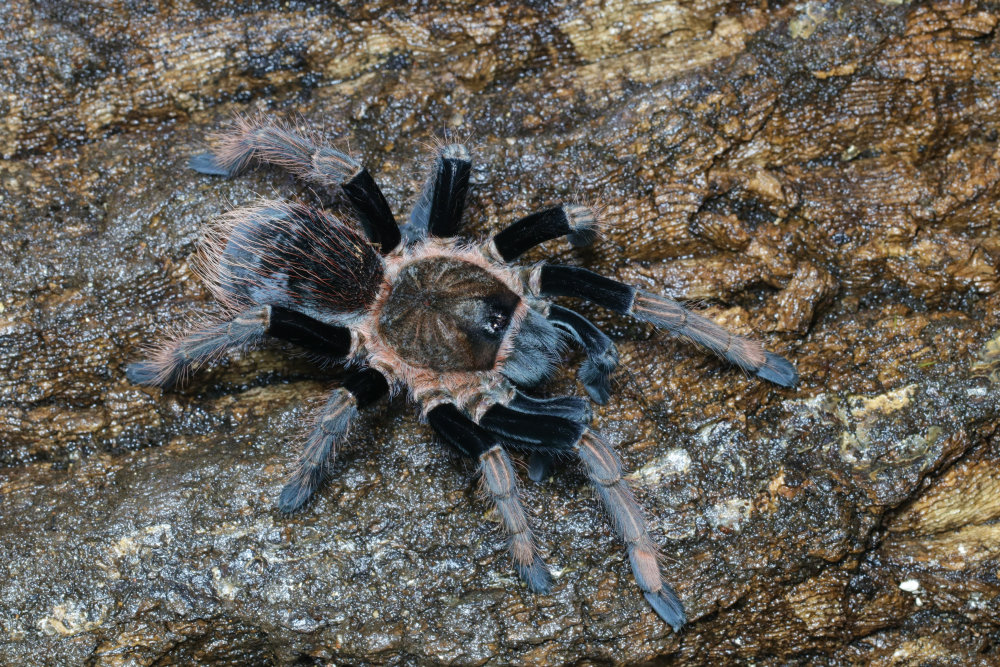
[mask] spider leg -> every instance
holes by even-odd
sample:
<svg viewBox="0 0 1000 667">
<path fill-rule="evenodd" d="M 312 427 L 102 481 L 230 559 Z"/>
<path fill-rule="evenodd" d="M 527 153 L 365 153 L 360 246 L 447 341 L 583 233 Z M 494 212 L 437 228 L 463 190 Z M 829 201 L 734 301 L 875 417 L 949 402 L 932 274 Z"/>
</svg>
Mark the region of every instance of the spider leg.
<svg viewBox="0 0 1000 667">
<path fill-rule="evenodd" d="M 330 325 L 290 309 L 273 305 L 265 307 L 270 309 L 270 316 L 267 334 L 280 340 L 294 344 L 306 350 L 326 357 L 343 358 L 348 357 L 353 345 L 353 339 L 350 328 Z"/>
<path fill-rule="evenodd" d="M 585 206 L 574 204 L 564 204 L 531 214 L 516 221 L 494 236 L 490 242 L 489 248 L 494 255 L 506 262 L 512 261 L 534 246 L 565 235 L 572 245 L 579 247 L 589 245 L 596 238 L 599 224 L 598 219 L 593 210 Z"/>
<path fill-rule="evenodd" d="M 288 127 L 256 118 L 239 117 L 232 131 L 222 136 L 221 144 L 212 152 L 191 156 L 189 166 L 200 173 L 232 177 L 243 171 L 255 158 L 258 162 L 278 164 L 304 180 L 327 186 L 340 186 L 358 215 L 361 224 L 372 243 L 379 246 L 382 254 L 387 254 L 401 242 L 401 235 L 388 203 L 367 168 L 348 155 L 334 149 L 317 145 L 312 139 Z"/>
<path fill-rule="evenodd" d="M 604 405 L 610 397 L 610 377 L 617 366 L 619 358 L 618 352 L 611 339 L 587 319 L 573 311 L 553 304 L 549 309 L 548 320 L 565 330 L 583 347 L 588 357 L 580 369 L 579 376 L 588 394 L 594 402 Z"/>
<path fill-rule="evenodd" d="M 589 431 L 581 438 L 576 450 L 621 539 L 626 543 L 630 562 L 635 579 L 647 600 L 660 617 L 677 633 L 686 622 L 684 609 L 675 592 L 663 581 L 659 566 L 658 549 L 649 534 L 646 521 L 642 511 L 623 477 L 621 461 L 611 446 L 595 433 Z"/>
<path fill-rule="evenodd" d="M 133 384 L 165 387 L 175 385 L 193 370 L 223 354 L 226 350 L 258 344 L 266 334 L 299 345 L 312 352 L 332 357 L 346 357 L 352 347 L 352 338 L 349 328 L 328 325 L 286 308 L 268 305 L 242 312 L 232 320 L 196 329 L 179 338 L 169 341 L 154 352 L 150 359 L 130 364 L 126 370 L 126 376 Z"/>
<path fill-rule="evenodd" d="M 716 323 L 689 310 L 673 300 L 643 291 L 581 268 L 557 266 L 542 266 L 538 276 L 536 295 L 541 296 L 566 296 L 586 299 L 620 314 L 629 315 L 663 329 L 675 336 L 686 338 L 709 349 L 716 354 L 745 370 L 776 384 L 788 387 L 794 386 L 800 381 L 795 367 L 784 357 L 765 350 L 758 343 L 731 333 Z"/>
<path fill-rule="evenodd" d="M 448 144 L 440 149 L 435 159 L 429 176 L 411 214 L 409 223 L 403 229 L 408 241 L 414 241 L 429 233 L 433 236 L 442 237 L 451 237 L 457 234 L 465 210 L 472 165 L 470 153 L 463 144 Z"/>
<path fill-rule="evenodd" d="M 531 480 L 536 483 L 541 483 L 552 469 L 555 457 L 550 453 L 541 451 L 531 452 L 528 467 L 528 475 Z"/>
<path fill-rule="evenodd" d="M 198 328 L 181 337 L 168 341 L 156 350 L 149 359 L 131 364 L 126 368 L 126 376 L 133 384 L 165 387 L 174 385 L 183 379 L 194 369 L 221 355 L 228 349 L 252 345 L 260 342 L 266 333 L 270 314 L 267 306 L 242 312 L 230 321 Z"/>
<path fill-rule="evenodd" d="M 627 545 L 631 565 L 637 582 L 647 599 L 660 616 L 677 631 L 685 623 L 683 608 L 672 589 L 664 583 L 660 574 L 657 549 L 649 534 L 644 516 L 623 477 L 621 461 L 611 447 L 598 435 L 582 424 L 561 417 L 524 413 L 499 404 L 491 407 L 480 419 L 480 427 L 498 436 L 511 446 L 532 452 L 533 479 L 538 482 L 545 473 L 545 458 L 535 461 L 534 454 L 550 457 L 554 454 L 574 452 L 585 464 L 588 474 L 611 517 L 616 530 Z"/>
<path fill-rule="evenodd" d="M 515 390 L 513 398 L 507 403 L 507 407 L 525 413 L 561 417 L 589 425 L 592 419 L 592 410 L 588 401 L 582 398 L 570 396 L 566 396 L 547 399 L 539 399 L 528 396 Z"/>
<path fill-rule="evenodd" d="M 357 417 L 359 409 L 369 406 L 387 394 L 389 390 L 388 382 L 382 374 L 371 368 L 365 368 L 355 372 L 344 381 L 343 385 L 332 392 L 327 402 L 317 415 L 315 426 L 309 435 L 293 470 L 281 492 L 277 503 L 280 510 L 289 513 L 301 508 L 314 493 L 327 474 L 337 442 L 345 437 L 352 421 Z"/>
<path fill-rule="evenodd" d="M 569 419 L 584 425 L 589 425 L 592 419 L 592 412 L 589 401 L 581 398 L 568 396 L 548 399 L 536 399 L 515 391 L 514 397 L 507 403 L 507 407 L 519 412 L 537 415 Z M 542 450 L 536 450 L 531 452 L 529 463 L 528 475 L 531 480 L 537 483 L 542 481 L 547 475 L 553 464 L 555 456 L 550 452 Z"/>
<path fill-rule="evenodd" d="M 526 513 L 520 501 L 516 475 L 507 455 L 494 435 L 464 415 L 453 404 L 445 403 L 434 408 L 427 413 L 428 422 L 437 434 L 460 454 L 478 461 L 483 491 L 493 503 L 506 531 L 510 536 L 510 548 L 515 567 L 525 584 L 534 592 L 546 594 L 551 590 L 552 581 L 550 572 L 538 553 L 528 522 Z"/>
<path fill-rule="evenodd" d="M 489 408 L 482 416 L 479 421 L 480 426 L 498 436 L 511 446 L 535 451 L 545 451 L 551 453 L 570 452 L 588 428 L 581 422 L 551 414 L 535 414 L 522 412 L 501 404 L 496 404 Z"/>
</svg>

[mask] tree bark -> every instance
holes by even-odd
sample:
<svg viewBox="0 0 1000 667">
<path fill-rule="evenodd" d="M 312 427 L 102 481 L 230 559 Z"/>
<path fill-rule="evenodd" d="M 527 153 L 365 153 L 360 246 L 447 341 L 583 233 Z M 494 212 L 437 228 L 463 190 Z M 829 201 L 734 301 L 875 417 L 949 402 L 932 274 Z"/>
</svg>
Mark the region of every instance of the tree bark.
<svg viewBox="0 0 1000 667">
<path fill-rule="evenodd" d="M 989 665 L 997 662 L 1000 549 L 997 416 L 1000 411 L 1000 41 L 997 2 L 616 2 L 423 5 L 188 1 L 142 3 L 10 0 L 0 13 L 0 408 L 0 663 L 43 665 L 627 665 Z M 143 390 L 126 382 L 123 369 L 161 334 L 214 305 L 190 268 L 198 233 L 213 217 L 262 193 L 343 209 L 343 201 L 269 168 L 229 181 L 194 174 L 185 163 L 235 111 L 293 117 L 359 157 L 377 177 L 401 221 L 419 192 L 428 144 L 448 134 L 466 138 L 477 160 L 466 234 L 481 238 L 531 210 L 580 197 L 604 207 L 605 236 L 585 251 L 550 243 L 525 258 L 578 264 L 674 297 L 706 302 L 709 316 L 794 360 L 804 381 L 791 391 L 748 378 L 701 352 L 595 309 L 582 309 L 615 337 L 623 358 L 610 403 L 598 409 L 596 423 L 622 454 L 691 622 L 676 635 L 643 602 L 620 546 L 578 468 L 565 465 L 539 486 L 522 480 L 546 560 L 559 573 L 551 596 L 532 595 L 516 580 L 498 523 L 475 493 L 473 468 L 448 456 L 401 397 L 366 415 L 314 503 L 290 518 L 273 507 L 299 432 L 338 373 L 276 347 L 228 357 L 178 391 Z M 543 395 L 579 394 L 576 354 Z"/>
</svg>

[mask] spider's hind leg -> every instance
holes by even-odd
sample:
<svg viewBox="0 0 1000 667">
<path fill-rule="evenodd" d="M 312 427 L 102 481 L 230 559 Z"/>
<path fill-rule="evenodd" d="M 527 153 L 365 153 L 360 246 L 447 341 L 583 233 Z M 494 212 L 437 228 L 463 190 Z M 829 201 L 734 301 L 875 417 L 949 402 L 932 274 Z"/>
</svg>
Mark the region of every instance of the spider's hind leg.
<svg viewBox="0 0 1000 667">
<path fill-rule="evenodd" d="M 237 116 L 233 129 L 222 136 L 218 147 L 211 152 L 191 156 L 188 166 L 202 174 L 232 177 L 240 173 L 254 160 L 281 166 L 304 180 L 327 186 L 339 186 L 351 203 L 366 234 L 373 244 L 378 245 L 382 254 L 387 254 L 400 244 L 401 234 L 386 199 L 366 167 L 345 153 L 318 144 L 303 132 L 282 124 L 269 121 L 262 117 Z"/>
<path fill-rule="evenodd" d="M 267 305 L 243 311 L 232 320 L 196 329 L 178 338 L 168 341 L 156 350 L 149 359 L 131 364 L 126 368 L 126 376 L 130 382 L 140 385 L 166 387 L 175 385 L 197 368 L 217 358 L 230 349 L 247 347 L 259 344 L 267 335 L 296 344 L 312 352 L 328 357 L 341 358 L 347 356 L 352 346 L 352 336 L 347 328 L 328 325 L 284 307 Z"/>
<path fill-rule="evenodd" d="M 483 493 L 492 501 L 499 517 L 510 538 L 510 549 L 516 569 L 524 582 L 533 592 L 546 594 L 551 590 L 552 580 L 550 572 L 538 553 L 519 494 L 516 475 L 509 458 L 499 443 L 496 436 L 464 415 L 453 404 L 445 403 L 434 408 L 427 413 L 428 422 L 437 434 L 461 455 L 478 461 Z"/>
<path fill-rule="evenodd" d="M 167 387 L 177 384 L 196 368 L 220 356 L 227 350 L 259 343 L 267 332 L 270 319 L 270 308 L 266 306 L 242 312 L 232 320 L 196 329 L 181 337 L 168 341 L 155 350 L 149 359 L 131 364 L 126 368 L 126 376 L 130 382 L 137 385 Z"/>
<path fill-rule="evenodd" d="M 646 521 L 642 511 L 623 477 L 621 461 L 611 446 L 596 434 L 588 431 L 581 440 L 576 450 L 621 539 L 626 543 L 630 562 L 635 579 L 647 600 L 661 618 L 677 633 L 686 621 L 684 609 L 675 592 L 663 581 L 659 565 L 658 549 L 649 534 Z"/>
<path fill-rule="evenodd" d="M 282 490 L 277 505 L 282 512 L 290 513 L 302 507 L 314 493 L 326 476 L 337 442 L 345 437 L 350 425 L 357 416 L 359 410 L 370 405 L 388 393 L 389 387 L 385 377 L 375 369 L 365 368 L 354 373 L 344 381 L 343 385 L 332 392 L 327 402 L 317 415 L 315 425 L 308 437 L 292 473 Z"/>
</svg>

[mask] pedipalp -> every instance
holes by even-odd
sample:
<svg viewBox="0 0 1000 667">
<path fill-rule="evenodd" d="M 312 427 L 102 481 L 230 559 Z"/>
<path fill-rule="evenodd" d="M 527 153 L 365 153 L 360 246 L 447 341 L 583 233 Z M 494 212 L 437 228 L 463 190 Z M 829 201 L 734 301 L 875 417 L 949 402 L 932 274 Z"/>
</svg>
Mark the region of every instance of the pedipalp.
<svg viewBox="0 0 1000 667">
<path fill-rule="evenodd" d="M 566 331 L 584 348 L 587 358 L 579 371 L 579 378 L 593 402 L 604 405 L 610 397 L 610 377 L 618 365 L 619 355 L 616 347 L 610 338 L 595 325 L 574 311 L 553 304 L 549 309 L 548 319 L 557 326 Z"/>
</svg>

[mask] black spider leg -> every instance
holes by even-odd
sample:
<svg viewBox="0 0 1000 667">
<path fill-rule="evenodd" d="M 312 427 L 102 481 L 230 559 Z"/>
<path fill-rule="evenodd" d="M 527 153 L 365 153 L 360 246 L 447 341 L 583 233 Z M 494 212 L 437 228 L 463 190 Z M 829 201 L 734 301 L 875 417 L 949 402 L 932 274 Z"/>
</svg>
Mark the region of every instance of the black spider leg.
<svg viewBox="0 0 1000 667">
<path fill-rule="evenodd" d="M 602 405 L 606 403 L 610 396 L 610 377 L 617 367 L 619 359 L 618 351 L 612 340 L 590 321 L 573 311 L 553 304 L 549 309 L 548 320 L 567 331 L 585 350 L 587 358 L 580 368 L 579 377 L 591 399 L 595 402 Z"/>
<path fill-rule="evenodd" d="M 314 319 L 283 307 L 267 305 L 244 311 L 232 320 L 196 329 L 179 338 L 169 341 L 154 352 L 150 359 L 130 364 L 126 370 L 126 375 L 130 382 L 140 385 L 166 387 L 175 385 L 196 368 L 220 356 L 229 349 L 246 347 L 261 343 L 266 335 L 297 344 L 311 352 L 341 359 L 349 354 L 352 344 L 350 329 L 325 324 Z"/>
<path fill-rule="evenodd" d="M 379 246 L 382 254 L 388 254 L 400 244 L 402 237 L 394 217 L 382 192 L 366 168 L 362 167 L 353 178 L 341 185 L 343 189 L 358 215 L 365 231 L 372 243 Z"/>
<path fill-rule="evenodd" d="M 429 234 L 438 237 L 451 237 L 457 234 L 465 210 L 472 168 L 471 155 L 463 144 L 450 144 L 441 148 L 436 157 L 427 180 L 411 214 L 409 223 L 403 230 L 409 243 Z"/>
<path fill-rule="evenodd" d="M 611 518 L 617 532 L 628 548 L 630 562 L 637 583 L 656 612 L 677 631 L 685 622 L 683 607 L 672 589 L 664 582 L 660 571 L 658 550 L 649 533 L 646 520 L 624 477 L 621 461 L 611 446 L 584 424 L 560 417 L 523 413 L 502 405 L 494 405 L 480 418 L 480 426 L 498 435 L 511 447 L 549 453 L 575 453 L 584 464 L 588 475 Z"/>
<path fill-rule="evenodd" d="M 529 478 L 536 482 L 540 482 L 548 472 L 554 458 L 560 454 L 571 454 L 573 448 L 585 431 L 589 423 L 561 416 L 556 411 L 544 412 L 523 412 L 510 404 L 506 406 L 497 404 L 486 411 L 480 420 L 480 425 L 497 435 L 509 446 L 530 452 Z"/>
<path fill-rule="evenodd" d="M 506 531 L 510 536 L 510 549 L 516 569 L 524 582 L 533 592 L 546 594 L 551 590 L 552 580 L 550 572 L 539 554 L 530 529 L 526 513 L 520 500 L 516 475 L 510 460 L 496 436 L 467 417 L 453 404 L 445 403 L 434 408 L 427 413 L 428 422 L 439 437 L 464 457 L 478 461 L 482 491 L 493 503 Z"/>
<path fill-rule="evenodd" d="M 371 368 L 363 368 L 351 374 L 340 387 L 332 392 L 326 404 L 317 415 L 315 424 L 304 445 L 292 472 L 282 490 L 277 504 L 280 510 L 287 513 L 293 512 L 304 505 L 323 481 L 332 465 L 332 459 L 337 442 L 344 439 L 351 424 L 360 410 L 372 404 L 388 394 L 389 386 L 385 377 L 379 372 Z"/>
<path fill-rule="evenodd" d="M 567 396 L 544 399 L 533 398 L 515 390 L 513 397 L 506 406 L 519 412 L 539 415 L 560 417 L 578 422 L 586 425 L 590 424 L 593 414 L 590 404 L 586 399 L 572 396 Z"/>
<path fill-rule="evenodd" d="M 587 425 L 577 421 L 559 416 L 521 412 L 501 404 L 496 404 L 487 410 L 480 419 L 480 426 L 500 437 L 504 442 L 514 447 L 535 451 L 544 451 L 555 453 L 571 451 L 587 429 Z"/>
<path fill-rule="evenodd" d="M 367 236 L 383 255 L 392 251 L 401 242 L 401 234 L 386 199 L 366 167 L 346 154 L 331 148 L 316 145 L 311 139 L 284 126 L 256 120 L 240 119 L 234 131 L 226 135 L 218 148 L 212 152 L 195 155 L 189 160 L 189 166 L 200 173 L 233 177 L 242 171 L 255 159 L 259 162 L 280 165 L 304 180 L 327 186 L 339 186 L 351 203 Z"/>
<path fill-rule="evenodd" d="M 590 245 L 596 237 L 599 225 L 597 217 L 593 210 L 585 206 L 574 204 L 566 204 L 536 212 L 518 220 L 494 236 L 490 242 L 495 255 L 507 263 L 512 261 L 534 246 L 565 235 L 572 245 L 579 247 Z"/>
<path fill-rule="evenodd" d="M 519 412 L 537 415 L 569 419 L 589 426 L 593 415 L 590 402 L 582 398 L 569 396 L 546 399 L 536 399 L 515 391 L 514 397 L 507 403 L 507 407 Z M 553 464 L 555 456 L 552 452 L 541 450 L 535 450 L 530 453 L 528 472 L 529 478 L 536 483 L 541 482 L 547 475 Z"/>
<path fill-rule="evenodd" d="M 565 296 L 585 299 L 621 314 L 629 315 L 663 329 L 675 336 L 686 338 L 707 348 L 721 357 L 747 371 L 781 386 L 792 387 L 798 383 L 798 374 L 793 365 L 784 357 L 765 350 L 756 342 L 731 333 L 716 323 L 689 310 L 671 299 L 649 293 L 581 268 L 557 266 L 542 266 L 538 281 L 538 296 Z"/>
</svg>

